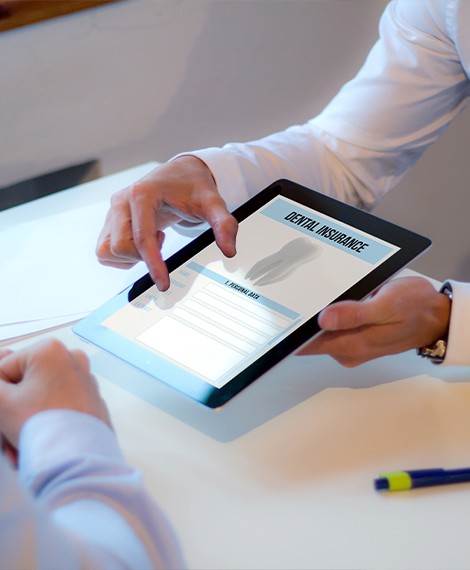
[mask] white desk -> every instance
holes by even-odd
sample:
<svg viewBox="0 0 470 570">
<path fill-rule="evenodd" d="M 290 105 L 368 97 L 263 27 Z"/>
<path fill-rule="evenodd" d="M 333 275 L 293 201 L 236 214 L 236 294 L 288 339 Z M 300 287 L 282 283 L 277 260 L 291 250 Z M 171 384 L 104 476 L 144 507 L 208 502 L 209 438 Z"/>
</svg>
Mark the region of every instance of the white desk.
<svg viewBox="0 0 470 570">
<path fill-rule="evenodd" d="M 470 466 L 470 369 L 432 366 L 410 353 L 378 360 L 348 371 L 326 357 L 290 357 L 217 412 L 206 409 L 156 382 L 152 405 L 118 386 L 124 377 L 138 386 L 143 374 L 76 338 L 67 326 L 42 334 L 60 338 L 70 347 L 79 347 L 87 351 L 109 407 L 118 436 L 129 461 L 143 471 L 148 487 L 174 525 L 190 568 L 197 569 L 405 569 L 470 569 L 470 484 L 392 494 L 376 494 L 371 483 L 378 472 L 403 468 Z M 13 349 L 30 342 L 29 338 L 11 344 Z"/>
</svg>

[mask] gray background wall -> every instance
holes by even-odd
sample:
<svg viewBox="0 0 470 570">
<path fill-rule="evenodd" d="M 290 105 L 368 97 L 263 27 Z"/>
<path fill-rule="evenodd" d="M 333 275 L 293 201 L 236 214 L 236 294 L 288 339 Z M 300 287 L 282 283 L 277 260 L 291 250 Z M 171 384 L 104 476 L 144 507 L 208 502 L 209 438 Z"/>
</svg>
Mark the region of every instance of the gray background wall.
<svg viewBox="0 0 470 570">
<path fill-rule="evenodd" d="M 377 36 L 377 24 L 386 0 L 123 0 L 118 3 L 0 34 L 0 187 L 98 157 L 103 175 L 150 160 L 164 161 L 178 152 L 238 140 L 250 140 L 305 120 L 319 112 L 340 86 L 356 72 Z M 450 276 L 470 280 L 470 255 L 467 248 L 469 194 L 466 190 L 469 168 L 467 155 L 470 112 L 465 112 L 398 187 L 378 207 L 375 213 L 430 236 L 435 241 L 432 249 L 413 264 L 414 268 L 440 279 Z"/>
</svg>

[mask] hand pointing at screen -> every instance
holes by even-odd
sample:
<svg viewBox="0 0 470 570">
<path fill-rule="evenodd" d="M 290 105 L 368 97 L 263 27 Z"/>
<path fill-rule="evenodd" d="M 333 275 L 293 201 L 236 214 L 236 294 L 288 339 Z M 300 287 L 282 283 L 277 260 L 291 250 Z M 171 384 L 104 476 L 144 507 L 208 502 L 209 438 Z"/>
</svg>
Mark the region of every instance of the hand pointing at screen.
<svg viewBox="0 0 470 570">
<path fill-rule="evenodd" d="M 238 226 L 236 221 L 227 210 L 225 203 L 219 194 L 210 171 L 202 161 L 192 156 L 182 156 L 153 170 L 141 180 L 113 195 L 110 209 L 98 239 L 96 250 L 97 257 L 102 264 L 122 268 L 129 268 L 142 259 L 145 262 L 152 278 L 161 292 L 169 288 L 168 272 L 161 255 L 161 249 L 164 238 L 164 229 L 175 223 L 183 221 L 191 223 L 207 221 L 213 229 L 217 244 L 226 257 L 233 257 L 236 251 L 235 240 Z"/>
</svg>

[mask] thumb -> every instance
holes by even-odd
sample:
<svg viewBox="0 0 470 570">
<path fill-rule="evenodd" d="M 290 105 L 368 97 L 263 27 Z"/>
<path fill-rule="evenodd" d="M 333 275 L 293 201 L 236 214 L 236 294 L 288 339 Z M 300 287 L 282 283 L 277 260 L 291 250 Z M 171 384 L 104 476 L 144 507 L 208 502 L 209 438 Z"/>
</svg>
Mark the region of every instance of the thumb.
<svg viewBox="0 0 470 570">
<path fill-rule="evenodd" d="M 355 329 L 364 326 L 374 324 L 381 324 L 384 320 L 383 315 L 378 306 L 377 298 L 373 297 L 364 301 L 344 301 L 333 304 L 327 307 L 320 313 L 318 321 L 321 328 L 328 331 L 335 331 Z"/>
<path fill-rule="evenodd" d="M 11 351 L 4 355 L 0 360 L 0 379 L 4 380 L 10 383 L 17 383 L 21 381 L 23 377 L 24 371 L 27 365 L 28 353 L 24 351 L 17 353 Z"/>
</svg>

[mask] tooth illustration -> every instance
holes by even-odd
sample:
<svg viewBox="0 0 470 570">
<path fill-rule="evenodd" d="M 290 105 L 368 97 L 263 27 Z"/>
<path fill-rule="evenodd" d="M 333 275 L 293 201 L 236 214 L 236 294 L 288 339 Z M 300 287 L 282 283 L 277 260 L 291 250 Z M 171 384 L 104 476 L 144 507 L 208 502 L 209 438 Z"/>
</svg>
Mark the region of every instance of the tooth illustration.
<svg viewBox="0 0 470 570">
<path fill-rule="evenodd" d="M 287 243 L 278 251 L 256 262 L 248 271 L 245 278 L 254 281 L 254 286 L 262 286 L 282 281 L 295 271 L 300 266 L 314 259 L 319 256 L 322 250 L 320 246 L 313 243 L 309 238 L 297 238 Z"/>
</svg>

